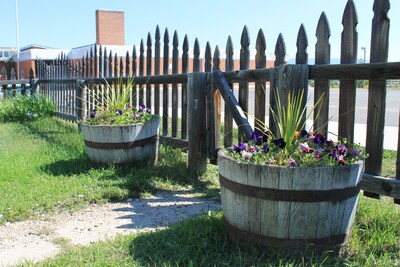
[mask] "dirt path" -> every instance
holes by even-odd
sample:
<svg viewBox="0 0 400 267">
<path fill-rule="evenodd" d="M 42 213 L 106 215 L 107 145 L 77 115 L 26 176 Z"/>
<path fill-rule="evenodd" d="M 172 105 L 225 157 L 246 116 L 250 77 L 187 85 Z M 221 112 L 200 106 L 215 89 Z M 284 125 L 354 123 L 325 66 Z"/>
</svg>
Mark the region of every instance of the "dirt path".
<svg viewBox="0 0 400 267">
<path fill-rule="evenodd" d="M 92 205 L 86 209 L 78 212 L 52 215 L 42 220 L 30 220 L 7 224 L 0 226 L 0 266 L 8 266 L 18 264 L 25 260 L 38 262 L 55 255 L 61 251 L 61 244 L 78 245 L 85 245 L 109 238 L 114 238 L 117 234 L 132 233 L 138 231 L 147 231 L 173 223 L 190 216 L 198 215 L 206 211 L 220 209 L 220 204 L 212 201 L 193 197 L 193 195 L 184 193 L 161 193 L 150 199 L 131 200 L 121 203 L 110 203 L 102 205 Z"/>
</svg>

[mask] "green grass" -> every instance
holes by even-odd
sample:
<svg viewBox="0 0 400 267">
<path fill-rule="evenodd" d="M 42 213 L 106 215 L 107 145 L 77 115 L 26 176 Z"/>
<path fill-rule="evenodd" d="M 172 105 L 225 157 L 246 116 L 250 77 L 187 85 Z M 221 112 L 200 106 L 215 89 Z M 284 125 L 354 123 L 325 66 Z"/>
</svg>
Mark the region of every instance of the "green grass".
<svg viewBox="0 0 400 267">
<path fill-rule="evenodd" d="M 91 163 L 86 157 L 82 138 L 73 124 L 50 118 L 43 118 L 23 123 L 0 123 L 0 212 L 3 216 L 0 223 L 20 220 L 43 213 L 64 210 L 75 210 L 94 202 L 99 203 L 109 201 L 150 195 L 159 190 L 190 190 L 204 196 L 219 199 L 218 170 L 216 166 L 209 165 L 205 175 L 198 177 L 186 168 L 186 154 L 169 147 L 161 146 L 159 162 L 154 166 L 142 163 L 126 167 Z M 63 245 L 63 252 L 59 255 L 35 266 L 400 266 L 400 206 L 393 204 L 391 198 L 371 199 L 361 196 L 348 253 L 341 259 L 336 258 L 327 253 L 318 257 L 294 258 L 282 253 L 249 246 L 245 247 L 229 240 L 222 219 L 222 211 L 210 212 L 198 218 L 191 218 L 163 230 L 152 232 L 121 236 L 85 247 Z M 384 158 L 394 160 L 397 156 L 389 152 Z M 21 266 L 33 266 L 33 263 L 27 262 Z M 57 240 L 62 245 L 66 240 Z"/>
<path fill-rule="evenodd" d="M 382 176 L 387 177 L 396 177 L 396 165 L 397 155 L 397 151 L 389 150 L 384 150 L 383 156 L 382 169 Z"/>
</svg>

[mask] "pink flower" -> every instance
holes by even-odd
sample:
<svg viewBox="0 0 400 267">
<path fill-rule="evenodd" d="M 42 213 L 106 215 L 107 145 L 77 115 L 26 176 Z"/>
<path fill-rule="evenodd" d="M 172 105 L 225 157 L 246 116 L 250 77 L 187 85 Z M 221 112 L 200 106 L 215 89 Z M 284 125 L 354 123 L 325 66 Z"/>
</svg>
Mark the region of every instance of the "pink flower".
<svg viewBox="0 0 400 267">
<path fill-rule="evenodd" d="M 304 154 L 309 153 L 315 152 L 314 151 L 314 149 L 309 147 L 308 143 L 306 142 L 302 143 L 299 144 L 300 148 Z"/>
<path fill-rule="evenodd" d="M 296 161 L 294 159 L 290 158 L 288 161 L 290 167 L 294 167 L 293 168 L 297 166 Z"/>
<path fill-rule="evenodd" d="M 250 145 L 248 149 L 248 152 L 254 153 L 256 150 L 255 146 L 251 145 Z"/>
</svg>

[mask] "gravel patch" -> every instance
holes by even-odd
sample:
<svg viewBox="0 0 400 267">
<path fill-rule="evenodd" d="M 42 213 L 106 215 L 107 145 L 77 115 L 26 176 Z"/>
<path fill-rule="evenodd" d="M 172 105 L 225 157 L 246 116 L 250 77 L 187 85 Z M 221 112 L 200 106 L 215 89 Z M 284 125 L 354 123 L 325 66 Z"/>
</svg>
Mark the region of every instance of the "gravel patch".
<svg viewBox="0 0 400 267">
<path fill-rule="evenodd" d="M 60 252 L 62 243 L 67 243 L 71 245 L 88 245 L 95 242 L 112 238 L 119 234 L 127 234 L 142 231 L 150 231 L 176 223 L 189 216 L 199 215 L 210 210 L 217 210 L 221 208 L 220 203 L 196 197 L 192 194 L 175 192 L 158 194 L 151 198 L 130 200 L 125 202 L 111 203 L 99 205 L 94 204 L 85 209 L 78 212 L 51 215 L 43 220 L 29 220 L 1 225 L 0 230 L 0 266 L 11 266 L 27 260 L 37 262 L 56 255 Z"/>
</svg>

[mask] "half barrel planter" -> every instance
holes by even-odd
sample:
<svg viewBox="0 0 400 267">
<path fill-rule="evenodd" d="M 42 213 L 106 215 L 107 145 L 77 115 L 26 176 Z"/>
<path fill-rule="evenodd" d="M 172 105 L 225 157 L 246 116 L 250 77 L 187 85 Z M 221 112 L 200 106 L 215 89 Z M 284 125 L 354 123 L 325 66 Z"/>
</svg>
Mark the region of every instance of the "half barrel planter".
<svg viewBox="0 0 400 267">
<path fill-rule="evenodd" d="M 144 123 L 139 123 L 128 125 L 93 125 L 81 124 L 81 128 L 86 148 L 87 154 L 90 160 L 97 162 L 108 163 L 114 163 L 118 164 L 127 163 L 134 161 L 142 161 L 146 160 L 155 161 L 158 159 L 159 133 L 159 118 L 158 116 L 154 119 Z"/>
<path fill-rule="evenodd" d="M 260 165 L 236 160 L 226 155 L 223 151 L 219 151 L 218 159 L 221 199 L 224 216 L 224 222 L 230 238 L 248 244 L 260 245 L 264 247 L 273 248 L 294 254 L 319 254 L 324 251 L 331 251 L 338 256 L 345 251 L 351 232 L 357 205 L 363 169 L 363 160 L 355 164 L 343 166 L 299 167 L 294 168 L 282 166 Z"/>
</svg>

